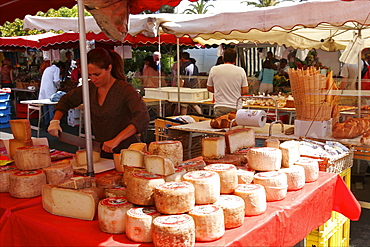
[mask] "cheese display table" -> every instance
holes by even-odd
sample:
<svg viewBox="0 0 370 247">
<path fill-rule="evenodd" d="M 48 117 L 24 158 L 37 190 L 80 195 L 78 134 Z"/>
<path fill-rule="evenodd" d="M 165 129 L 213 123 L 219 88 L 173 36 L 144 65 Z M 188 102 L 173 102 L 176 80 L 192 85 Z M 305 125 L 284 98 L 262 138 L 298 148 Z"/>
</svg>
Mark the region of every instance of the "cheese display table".
<svg viewBox="0 0 370 247">
<path fill-rule="evenodd" d="M 330 218 L 332 210 L 339 212 L 352 220 L 358 220 L 361 212 L 361 207 L 338 174 L 320 172 L 319 179 L 312 183 L 306 183 L 302 190 L 288 193 L 287 197 L 281 201 L 267 203 L 267 211 L 262 215 L 250 217 L 245 217 L 244 224 L 240 227 L 228 230 L 221 239 L 210 242 L 197 242 L 195 246 L 291 246 L 299 242 L 313 229 L 323 224 Z M 153 246 L 153 243 L 135 243 L 127 239 L 126 234 L 114 235 L 100 232 L 99 223 L 96 216 L 93 221 L 87 221 L 52 215 L 44 210 L 41 203 L 41 197 L 26 199 L 17 199 L 10 197 L 9 193 L 0 193 L 0 212 L 2 212 L 0 223 L 0 246 L 130 246 Z"/>
</svg>

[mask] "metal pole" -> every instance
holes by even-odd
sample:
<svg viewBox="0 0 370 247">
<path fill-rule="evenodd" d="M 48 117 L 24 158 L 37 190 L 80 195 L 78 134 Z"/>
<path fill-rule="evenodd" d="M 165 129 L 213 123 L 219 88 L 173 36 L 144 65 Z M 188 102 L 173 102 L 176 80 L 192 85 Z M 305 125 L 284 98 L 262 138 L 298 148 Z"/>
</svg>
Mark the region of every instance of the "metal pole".
<svg viewBox="0 0 370 247">
<path fill-rule="evenodd" d="M 180 95 L 180 52 L 179 41 L 179 37 L 177 37 L 177 77 L 178 93 L 178 113 L 180 116 L 181 112 Z"/>
<path fill-rule="evenodd" d="M 84 122 L 86 141 L 86 148 L 88 165 L 87 166 L 87 176 L 94 177 L 93 155 L 92 144 L 92 138 L 90 108 L 89 89 L 88 80 L 87 59 L 86 36 L 85 24 L 84 11 L 84 0 L 78 0 L 78 13 L 79 37 L 80 55 L 81 63 L 82 85 L 83 93 L 84 115 Z"/>
<path fill-rule="evenodd" d="M 362 70 L 361 61 L 362 49 L 358 55 L 358 117 L 361 118 L 361 85 L 362 80 L 361 75 L 362 74 L 361 72 Z M 358 36 L 357 38 L 361 39 L 361 30 L 358 31 Z"/>
</svg>

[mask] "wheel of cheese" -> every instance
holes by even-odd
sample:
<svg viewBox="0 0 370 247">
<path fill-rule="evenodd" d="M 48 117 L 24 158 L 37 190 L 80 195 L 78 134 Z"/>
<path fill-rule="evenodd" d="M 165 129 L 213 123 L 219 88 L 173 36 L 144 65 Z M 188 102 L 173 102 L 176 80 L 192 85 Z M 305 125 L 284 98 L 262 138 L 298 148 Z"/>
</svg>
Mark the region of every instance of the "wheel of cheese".
<svg viewBox="0 0 370 247">
<path fill-rule="evenodd" d="M 9 192 L 10 180 L 10 175 L 19 170 L 16 167 L 12 166 L 3 166 L 5 167 L 0 167 L 0 192 Z"/>
<path fill-rule="evenodd" d="M 100 177 L 98 177 L 95 179 L 96 185 L 96 187 L 101 188 L 112 188 L 123 185 L 123 180 L 122 176 L 116 173 L 109 173 L 111 174 L 106 174 Z"/>
<path fill-rule="evenodd" d="M 179 246 L 186 247 L 190 247 L 195 245 L 195 224 L 193 219 L 190 215 L 184 214 L 180 214 L 178 215 L 165 215 L 156 217 L 153 221 L 153 240 L 154 246 L 159 247 Z"/>
<path fill-rule="evenodd" d="M 14 160 L 16 165 L 19 170 L 36 170 L 42 168 L 48 167 L 51 165 L 51 161 L 50 152 L 48 146 L 44 145 L 37 145 L 33 146 L 29 146 L 17 148 L 17 149 L 14 156 Z"/>
<path fill-rule="evenodd" d="M 241 160 L 239 155 L 226 154 L 223 158 L 217 159 L 204 159 L 206 165 L 215 164 L 221 164 L 219 163 L 226 164 L 231 164 L 237 166 L 241 166 Z"/>
<path fill-rule="evenodd" d="M 254 178 L 253 182 L 256 184 L 260 184 L 263 186 L 282 187 L 286 187 L 287 185 L 287 176 L 285 173 L 280 170 L 279 171 L 263 172 L 256 173 L 254 176 Z"/>
<path fill-rule="evenodd" d="M 44 168 L 43 169 L 46 175 L 47 183 L 50 184 L 60 184 L 73 177 L 73 168 L 72 164 L 68 163 L 58 163 L 60 164 L 51 165 L 50 167 Z"/>
<path fill-rule="evenodd" d="M 200 170 L 203 170 L 206 164 L 203 159 L 203 157 L 197 157 L 183 162 L 181 165 L 181 167 L 185 169 L 187 173 L 188 172 Z"/>
<path fill-rule="evenodd" d="M 131 174 L 133 173 L 145 171 L 145 169 L 143 168 L 132 167 L 126 166 L 125 169 L 123 176 L 123 185 L 127 186 L 129 178 L 130 180 L 131 178 Z"/>
<path fill-rule="evenodd" d="M 182 179 L 183 175 L 187 172 L 185 168 L 180 167 L 176 167 L 175 169 L 175 173 L 170 175 L 165 176 L 165 180 L 166 182 L 177 181 L 182 181 Z"/>
<path fill-rule="evenodd" d="M 165 214 L 179 214 L 188 212 L 194 208 L 195 204 L 195 189 L 192 183 L 184 181 L 180 182 L 168 182 L 161 184 L 157 185 L 154 190 L 154 199 L 156 208 L 160 213 Z"/>
<path fill-rule="evenodd" d="M 278 201 L 282 200 L 286 197 L 287 193 L 287 191 L 288 187 L 278 187 L 268 186 L 264 186 L 266 193 L 266 198 L 267 202 Z"/>
<path fill-rule="evenodd" d="M 105 198 L 114 197 L 126 197 L 126 187 L 122 186 L 118 186 L 113 188 L 108 188 L 104 189 L 104 192 Z"/>
<path fill-rule="evenodd" d="M 235 195 L 240 197 L 244 200 L 245 204 L 245 215 L 248 216 L 252 216 L 259 215 L 265 212 L 267 208 L 266 195 L 265 190 L 263 186 L 258 184 L 239 184 L 234 193 Z"/>
<path fill-rule="evenodd" d="M 76 151 L 76 155 L 75 157 L 77 166 L 87 166 L 88 162 L 87 157 L 87 151 L 85 149 L 81 149 Z M 93 159 L 93 163 L 95 163 L 99 162 L 100 158 L 100 153 L 95 151 L 92 152 Z"/>
<path fill-rule="evenodd" d="M 257 147 L 255 148 L 250 148 L 248 152 L 247 151 L 248 166 L 252 169 L 258 171 L 270 171 L 279 170 L 281 167 L 282 155 L 281 150 L 277 149 L 278 148 L 264 147 Z"/>
<path fill-rule="evenodd" d="M 183 158 L 183 147 L 181 142 L 179 141 L 158 141 L 156 142 L 150 142 L 148 150 L 150 155 L 159 155 L 164 157 L 167 158 L 172 161 L 175 167 L 179 166 L 182 164 Z"/>
<path fill-rule="evenodd" d="M 9 157 L 13 158 L 15 154 L 15 152 L 18 148 L 22 147 L 31 146 L 33 145 L 33 143 L 32 139 L 27 140 L 23 141 L 15 139 L 9 139 Z"/>
<path fill-rule="evenodd" d="M 163 176 L 149 173 L 145 171 L 140 171 L 142 172 L 132 173 L 127 185 L 126 194 L 127 199 L 132 203 L 139 205 L 143 205 L 150 206 L 154 205 L 154 189 L 157 185 L 165 183 Z"/>
<path fill-rule="evenodd" d="M 288 187 L 288 191 L 293 191 L 297 190 L 302 189 L 305 184 L 305 172 L 303 167 L 302 166 L 294 165 L 289 168 L 282 168 L 281 171 L 285 173 L 287 176 Z"/>
<path fill-rule="evenodd" d="M 209 171 L 213 171 L 218 173 L 220 177 L 220 193 L 226 194 L 231 193 L 233 193 L 238 184 L 237 170 L 235 166 L 230 164 L 213 164 L 211 165 L 207 165 L 204 169 Z"/>
<path fill-rule="evenodd" d="M 17 171 L 10 175 L 10 182 L 9 191 L 11 196 L 18 198 L 30 198 L 40 196 L 42 192 L 42 187 L 46 182 L 46 178 L 45 173 L 40 168 L 39 170 L 25 171 Z"/>
<path fill-rule="evenodd" d="M 237 170 L 238 184 L 251 184 L 254 178 L 255 171 L 251 170 L 246 169 L 248 168 L 241 167 L 237 167 Z"/>
<path fill-rule="evenodd" d="M 225 157 L 226 147 L 225 137 L 223 136 L 218 136 L 220 137 L 215 137 L 203 138 L 202 141 L 202 154 L 203 158 L 208 159 L 217 159 Z"/>
<path fill-rule="evenodd" d="M 111 198 L 107 198 L 100 201 L 98 205 L 98 215 L 99 225 L 102 232 L 113 234 L 122 234 L 126 232 L 126 215 L 128 210 L 133 207 L 133 204 L 127 201 L 126 197 L 113 197 Z"/>
<path fill-rule="evenodd" d="M 302 157 L 297 161 L 296 160 L 295 165 L 298 165 L 303 167 L 305 172 L 305 181 L 306 183 L 313 182 L 317 180 L 319 176 L 319 165 L 317 160 L 310 158 Z"/>
<path fill-rule="evenodd" d="M 207 204 L 216 202 L 220 194 L 220 177 L 217 172 L 212 171 L 208 171 L 202 170 L 204 171 L 194 171 L 186 173 L 183 177 L 183 180 L 189 182 L 193 184 L 195 189 L 195 204 Z"/>
<path fill-rule="evenodd" d="M 194 219 L 195 225 L 195 235 L 196 241 L 212 241 L 216 240 L 220 238 L 224 235 L 225 231 L 224 215 L 223 211 L 221 207 L 216 205 L 198 205 L 193 208 L 188 214 Z"/>
<path fill-rule="evenodd" d="M 130 209 L 127 211 L 126 226 L 126 236 L 131 240 L 135 242 L 153 242 L 152 234 L 152 230 L 153 220 L 161 214 L 153 207 L 136 207 Z"/>
<path fill-rule="evenodd" d="M 221 207 L 223 209 L 224 217 L 224 221 L 225 227 L 226 229 L 238 227 L 242 225 L 244 221 L 245 211 L 245 203 L 243 199 L 241 197 L 233 195 L 221 195 L 218 199 L 214 204 Z"/>
</svg>

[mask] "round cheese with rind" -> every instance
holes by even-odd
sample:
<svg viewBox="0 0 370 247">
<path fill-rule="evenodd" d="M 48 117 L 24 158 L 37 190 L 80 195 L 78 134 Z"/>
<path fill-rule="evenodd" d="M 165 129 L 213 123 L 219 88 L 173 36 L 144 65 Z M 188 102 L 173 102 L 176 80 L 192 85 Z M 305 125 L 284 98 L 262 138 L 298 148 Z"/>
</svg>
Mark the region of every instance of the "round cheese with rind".
<svg viewBox="0 0 370 247">
<path fill-rule="evenodd" d="M 126 215 L 128 210 L 133 207 L 133 204 L 127 201 L 126 197 L 110 197 L 112 198 L 107 198 L 100 201 L 98 205 L 98 215 L 99 225 L 102 232 L 113 234 L 122 234 L 126 232 Z"/>
<path fill-rule="evenodd" d="M 163 247 L 176 246 L 187 247 L 191 247 L 195 245 L 195 224 L 193 219 L 190 215 L 186 214 L 180 214 L 178 215 L 165 215 L 156 217 L 153 221 L 153 240 L 154 246 Z"/>
<path fill-rule="evenodd" d="M 207 165 L 204 169 L 209 171 L 213 171 L 218 173 L 220 177 L 220 187 L 221 185 L 220 193 L 224 194 L 233 193 L 238 184 L 237 170 L 235 166 L 230 164 L 214 164 L 210 165 Z"/>
<path fill-rule="evenodd" d="M 216 202 L 220 194 L 220 176 L 215 171 L 209 171 L 203 170 L 201 171 L 194 171 L 186 173 L 183 177 L 183 180 L 189 182 L 193 184 L 195 189 L 195 204 L 207 204 Z"/>
<path fill-rule="evenodd" d="M 43 169 L 46 175 L 47 183 L 50 184 L 60 184 L 73 177 L 73 168 L 72 164 L 68 163 L 58 163 L 60 164 L 51 165 L 50 167 L 44 168 Z"/>
<path fill-rule="evenodd" d="M 254 176 L 254 181 L 252 181 L 256 184 L 260 184 L 264 186 L 281 187 L 287 187 L 287 175 L 283 172 L 280 169 L 279 171 L 263 172 L 256 173 Z"/>
<path fill-rule="evenodd" d="M 194 219 L 195 225 L 195 235 L 196 241 L 213 241 L 218 239 L 222 237 L 225 232 L 224 215 L 223 211 L 221 207 L 216 205 L 198 205 L 194 207 L 195 208 L 188 213 Z"/>
<path fill-rule="evenodd" d="M 159 141 L 155 142 L 151 142 L 148 149 L 149 155 L 159 155 L 164 157 L 172 161 L 173 165 L 176 167 L 181 165 L 183 160 L 183 147 L 181 142 L 179 141 Z"/>
<path fill-rule="evenodd" d="M 203 170 L 206 164 L 202 156 L 198 157 L 185 161 L 181 164 L 182 169 L 183 168 L 188 172 L 199 170 Z"/>
<path fill-rule="evenodd" d="M 287 193 L 288 186 L 282 187 L 264 186 L 265 188 L 266 194 L 266 198 L 267 202 L 278 201 L 282 200 L 286 197 Z"/>
<path fill-rule="evenodd" d="M 21 198 L 30 198 L 40 196 L 42 192 L 42 187 L 46 182 L 46 178 L 45 173 L 40 168 L 39 170 L 25 171 L 18 171 L 10 175 L 10 181 L 9 192 L 12 197 Z"/>
<path fill-rule="evenodd" d="M 10 180 L 10 175 L 19 170 L 16 167 L 12 166 L 3 166 L 5 167 L 0 167 L 0 192 L 9 192 Z"/>
<path fill-rule="evenodd" d="M 220 206 L 223 210 L 224 216 L 224 220 L 225 228 L 229 229 L 230 228 L 234 228 L 238 227 L 242 225 L 244 221 L 245 209 L 245 205 L 244 201 L 241 197 L 233 195 L 221 195 L 218 199 L 214 204 Z"/>
<path fill-rule="evenodd" d="M 317 180 L 319 176 L 319 165 L 317 160 L 315 159 L 303 157 L 302 157 L 297 161 L 296 160 L 295 165 L 298 165 L 303 167 L 305 172 L 305 181 L 306 183 L 313 182 Z"/>
<path fill-rule="evenodd" d="M 153 220 L 157 217 L 161 215 L 154 207 L 137 207 L 129 209 L 127 212 L 126 225 L 126 236 L 131 240 L 135 242 L 153 242 L 152 233 L 152 226 Z"/>
<path fill-rule="evenodd" d="M 49 147 L 45 145 L 37 145 L 33 146 L 27 146 L 18 148 L 15 152 L 14 159 L 16 165 L 19 170 L 35 170 L 48 167 L 51 165 L 51 158 L 50 154 Z"/>
<path fill-rule="evenodd" d="M 270 171 L 279 170 L 281 167 L 282 157 L 282 153 L 280 149 L 269 147 L 256 147 L 254 148 L 250 148 L 247 153 L 248 166 L 252 169 L 258 171 Z"/>
<path fill-rule="evenodd" d="M 267 208 L 266 195 L 265 189 L 262 185 L 256 184 L 239 184 L 234 193 L 235 195 L 240 197 L 244 200 L 245 204 L 245 215 L 248 216 L 252 216 L 259 215 L 265 212 Z"/>
<path fill-rule="evenodd" d="M 302 166 L 294 165 L 289 168 L 282 168 L 281 171 L 285 173 L 287 176 L 288 187 L 288 191 L 293 191 L 297 190 L 302 189 L 305 184 L 305 172 L 303 167 Z"/>
<path fill-rule="evenodd" d="M 126 187 L 124 186 L 117 186 L 113 188 L 108 188 L 104 189 L 104 192 L 105 198 L 114 197 L 126 197 Z"/>
<path fill-rule="evenodd" d="M 251 170 L 249 170 L 246 168 L 242 168 L 238 167 L 237 170 L 238 184 L 251 184 L 253 182 L 255 171 Z"/>
</svg>

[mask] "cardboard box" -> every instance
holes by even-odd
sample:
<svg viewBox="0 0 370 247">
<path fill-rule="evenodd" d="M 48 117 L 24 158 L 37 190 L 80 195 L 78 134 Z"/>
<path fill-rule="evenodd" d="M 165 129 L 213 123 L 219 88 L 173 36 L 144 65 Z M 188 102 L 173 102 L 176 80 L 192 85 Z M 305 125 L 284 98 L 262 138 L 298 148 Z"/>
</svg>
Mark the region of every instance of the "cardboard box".
<svg viewBox="0 0 370 247">
<path fill-rule="evenodd" d="M 313 121 L 295 120 L 294 123 L 294 135 L 299 136 L 305 137 L 320 138 L 324 137 L 332 133 L 332 119 L 329 120 L 325 121 Z"/>
</svg>

